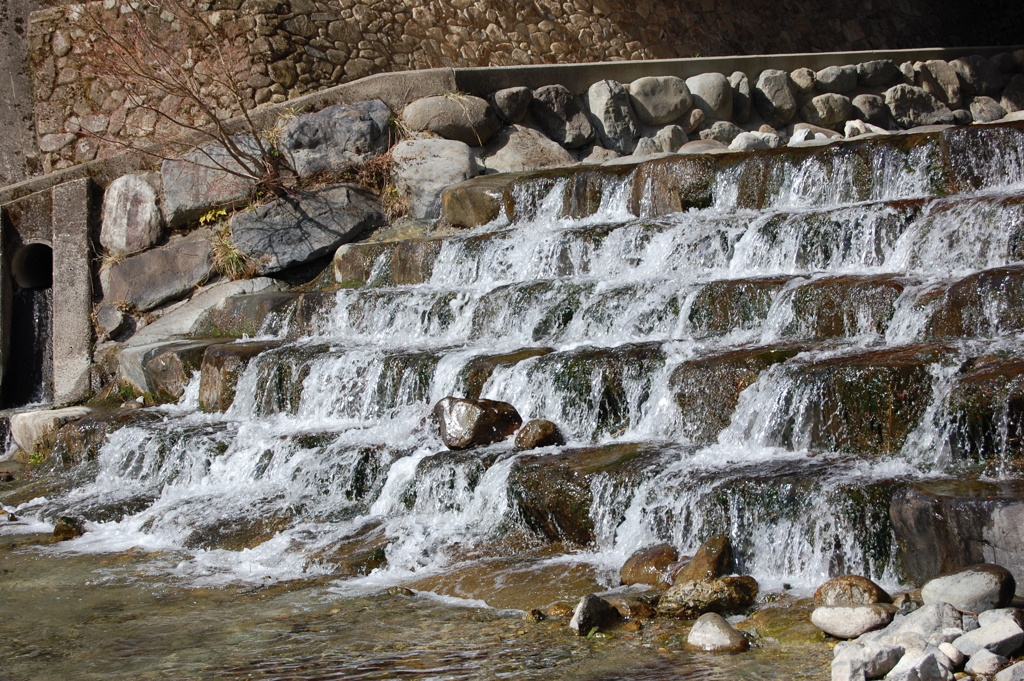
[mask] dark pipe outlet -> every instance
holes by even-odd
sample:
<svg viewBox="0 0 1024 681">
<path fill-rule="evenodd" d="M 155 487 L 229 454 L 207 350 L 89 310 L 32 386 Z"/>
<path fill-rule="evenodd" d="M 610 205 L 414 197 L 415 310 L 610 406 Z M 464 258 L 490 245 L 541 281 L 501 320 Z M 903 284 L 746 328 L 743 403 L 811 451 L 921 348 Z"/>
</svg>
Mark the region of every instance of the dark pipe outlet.
<svg viewBox="0 0 1024 681">
<path fill-rule="evenodd" d="M 42 243 L 32 243 L 24 246 L 18 250 L 13 259 L 12 266 L 12 273 L 18 287 L 27 290 L 38 290 L 51 288 L 53 281 L 53 266 L 52 247 Z"/>
</svg>

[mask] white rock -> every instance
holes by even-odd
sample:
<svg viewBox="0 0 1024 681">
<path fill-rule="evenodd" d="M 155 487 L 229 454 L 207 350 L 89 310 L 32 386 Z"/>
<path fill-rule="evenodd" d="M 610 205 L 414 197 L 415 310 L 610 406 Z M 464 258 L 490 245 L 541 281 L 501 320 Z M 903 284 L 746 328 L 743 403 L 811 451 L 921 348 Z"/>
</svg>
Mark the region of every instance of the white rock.
<svg viewBox="0 0 1024 681">
<path fill-rule="evenodd" d="M 855 679 L 880 678 L 890 671 L 899 661 L 904 654 L 903 648 L 897 645 L 851 642 L 837 644 L 831 668 L 833 681 L 849 681 Z"/>
<path fill-rule="evenodd" d="M 719 73 L 705 73 L 686 79 L 685 83 L 692 96 L 693 106 L 700 109 L 704 114 L 707 121 L 731 120 L 733 107 L 733 89 L 726 76 Z"/>
<path fill-rule="evenodd" d="M 1024 681 L 1024 662 L 1019 662 L 1007 668 L 995 674 L 994 681 Z"/>
<path fill-rule="evenodd" d="M 952 664 L 954 669 L 959 669 L 964 663 L 966 659 L 962 652 L 949 642 L 941 642 L 937 647 L 950 661 Z"/>
<path fill-rule="evenodd" d="M 1011 619 L 1002 619 L 970 632 L 953 641 L 953 645 L 969 657 L 973 655 L 981 648 L 1000 655 L 1010 655 L 1016 652 L 1024 642 L 1024 630 Z"/>
<path fill-rule="evenodd" d="M 678 151 L 681 146 L 687 143 L 687 136 L 684 129 L 677 125 L 669 125 L 659 129 L 653 136 L 643 137 L 639 140 L 633 154 L 635 156 L 645 156 L 660 153 L 670 153 Z"/>
<path fill-rule="evenodd" d="M 749 646 L 747 638 L 720 615 L 716 613 L 705 613 L 695 622 L 687 638 L 687 646 L 710 652 L 735 652 L 747 650 Z"/>
<path fill-rule="evenodd" d="M 939 576 L 925 583 L 921 591 L 921 597 L 925 604 L 944 602 L 949 603 L 961 611 L 972 613 L 979 613 L 990 609 L 1004 607 L 1013 596 L 1013 577 L 1005 568 L 992 564 L 982 564 L 969 567 L 950 574 Z"/>
<path fill-rule="evenodd" d="M 924 606 L 906 615 L 897 615 L 889 626 L 882 631 L 873 633 L 871 637 L 883 641 L 891 641 L 894 637 L 905 634 L 915 634 L 926 641 L 934 634 L 939 633 L 948 628 L 960 628 L 963 620 L 960 612 L 946 602 Z"/>
<path fill-rule="evenodd" d="M 900 661 L 885 677 L 887 681 L 953 681 L 954 677 L 951 671 L 941 664 L 933 653 L 926 653 L 918 655 L 907 654 Z"/>
<path fill-rule="evenodd" d="M 481 169 L 471 148 L 462 141 L 440 139 L 403 140 L 393 147 L 394 174 L 399 193 L 408 202 L 409 214 L 413 218 L 432 219 L 440 215 L 440 194 L 447 186 L 469 179 L 480 173 Z"/>
<path fill-rule="evenodd" d="M 892 614 L 890 610 L 878 605 L 867 605 L 863 606 L 827 606 L 816 608 L 811 615 L 811 622 L 827 633 L 838 638 L 848 639 L 857 637 L 867 632 L 884 627 L 892 621 Z"/>
<path fill-rule="evenodd" d="M 845 137 L 849 138 L 871 134 L 877 134 L 884 135 L 889 134 L 887 130 L 878 126 L 857 119 L 845 122 L 844 133 Z"/>
<path fill-rule="evenodd" d="M 10 417 L 11 434 L 14 441 L 22 451 L 32 454 L 45 438 L 53 436 L 59 428 L 67 423 L 83 418 L 91 413 L 91 409 L 84 407 L 68 407 L 68 408 L 21 412 L 14 414 Z"/>
<path fill-rule="evenodd" d="M 1009 659 L 1003 656 L 995 654 L 985 649 L 981 649 L 971 656 L 967 662 L 964 670 L 973 676 L 984 675 L 992 675 L 997 673 L 1009 664 Z"/>
<path fill-rule="evenodd" d="M 570 165 L 577 161 L 572 154 L 556 142 L 537 130 L 517 124 L 513 124 L 502 128 L 488 144 L 485 151 L 484 165 L 490 170 L 501 172 L 511 172 Z"/>
<path fill-rule="evenodd" d="M 162 217 L 157 203 L 158 199 L 156 190 L 141 176 L 129 174 L 112 181 L 104 193 L 100 239 L 101 244 L 110 254 L 125 255 L 144 250 L 156 244 L 162 236 Z"/>
<path fill-rule="evenodd" d="M 978 622 L 979 626 L 985 626 L 1004 619 L 1010 619 L 1023 628 L 1024 628 L 1024 611 L 1018 608 L 1008 607 L 988 610 L 978 614 Z"/>
<path fill-rule="evenodd" d="M 623 154 L 631 154 L 635 148 L 639 133 L 628 93 L 620 83 L 610 80 L 602 80 L 590 86 L 587 92 L 587 102 L 592 121 L 602 146 Z"/>
<path fill-rule="evenodd" d="M 728 148 L 734 151 L 740 151 L 761 150 L 775 148 L 781 145 L 781 140 L 778 135 L 774 135 L 769 133 L 753 132 L 743 132 L 736 136 L 730 144 Z"/>
</svg>

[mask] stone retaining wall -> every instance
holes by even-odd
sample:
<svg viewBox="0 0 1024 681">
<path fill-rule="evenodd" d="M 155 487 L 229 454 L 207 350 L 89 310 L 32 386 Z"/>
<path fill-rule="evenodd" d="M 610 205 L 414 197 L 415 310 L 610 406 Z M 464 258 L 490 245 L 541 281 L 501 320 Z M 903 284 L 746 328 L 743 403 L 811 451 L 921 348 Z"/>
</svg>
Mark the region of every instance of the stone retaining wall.
<svg viewBox="0 0 1024 681">
<path fill-rule="evenodd" d="M 248 76 L 242 95 L 249 105 L 287 101 L 297 96 L 378 72 L 446 66 L 463 67 L 595 62 L 737 54 L 913 47 L 940 44 L 942 22 L 929 3 L 907 0 L 896 3 L 840 1 L 813 8 L 793 0 L 723 4 L 708 0 L 684 4 L 667 0 L 607 0 L 563 2 L 546 0 L 510 5 L 494 0 L 413 1 L 385 3 L 378 0 L 216 0 L 210 14 L 231 27 L 230 46 L 245 47 L 237 68 Z M 29 46 L 40 170 L 47 172 L 115 153 L 118 145 L 101 143 L 96 136 L 127 140 L 159 133 L 157 116 L 125 106 L 128 96 L 119 83 L 98 78 L 82 65 L 92 43 L 81 5 L 67 4 L 31 14 Z M 118 20 L 114 1 L 84 5 L 107 26 Z M 172 35 L 177 27 L 165 15 L 152 17 Z M 158 107 L 175 105 L 161 100 L 145 102 Z"/>
</svg>

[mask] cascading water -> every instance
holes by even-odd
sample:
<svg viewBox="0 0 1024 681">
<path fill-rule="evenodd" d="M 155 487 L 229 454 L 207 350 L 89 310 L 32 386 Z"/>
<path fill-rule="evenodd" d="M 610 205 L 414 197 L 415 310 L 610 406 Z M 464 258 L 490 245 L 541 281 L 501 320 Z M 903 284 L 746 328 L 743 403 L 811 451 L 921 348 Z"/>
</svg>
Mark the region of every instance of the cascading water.
<svg viewBox="0 0 1024 681">
<path fill-rule="evenodd" d="M 692 551 L 711 533 L 727 532 L 737 548 L 739 567 L 768 587 L 812 588 L 832 574 L 855 571 L 892 584 L 900 577 L 886 510 L 895 483 L 962 472 L 997 477 L 1013 471 L 1019 418 L 1005 404 L 992 442 L 975 445 L 956 401 L 958 368 L 967 358 L 1020 356 L 1021 315 L 1013 300 L 990 297 L 985 308 L 967 315 L 969 284 L 979 271 L 1013 267 L 1024 259 L 1024 164 L 1020 130 L 995 130 L 962 140 L 955 131 L 944 142 L 954 170 L 945 173 L 938 138 L 906 149 L 883 145 L 743 157 L 716 169 L 706 207 L 660 215 L 651 196 L 635 200 L 632 174 L 608 174 L 595 209 L 580 217 L 566 179 L 525 182 L 515 191 L 515 214 L 439 241 L 428 280 L 415 286 L 390 284 L 388 254 L 377 257 L 365 286 L 337 291 L 331 304 L 305 326 L 286 316 L 265 325 L 258 340 L 267 346 L 240 372 L 232 405 L 221 414 L 197 409 L 195 381 L 181 404 L 144 410 L 136 422 L 110 434 L 93 461 L 83 465 L 63 496 L 26 502 L 18 513 L 43 519 L 71 513 L 90 520 L 88 533 L 63 549 L 72 552 L 122 551 L 138 546 L 171 554 L 166 570 L 198 585 L 334 575 L 339 592 L 349 594 L 409 583 L 496 556 L 546 555 L 546 561 L 590 563 L 614 586 L 616 570 L 633 551 L 662 540 Z M 525 418 L 548 418 L 561 426 L 570 443 L 526 454 L 500 443 L 471 453 L 446 452 L 430 416 L 431 405 L 448 394 L 510 401 Z M 567 535 L 568 555 L 553 557 L 522 490 L 532 465 L 595 450 L 629 452 L 616 467 L 582 473 L 589 542 Z"/>
</svg>

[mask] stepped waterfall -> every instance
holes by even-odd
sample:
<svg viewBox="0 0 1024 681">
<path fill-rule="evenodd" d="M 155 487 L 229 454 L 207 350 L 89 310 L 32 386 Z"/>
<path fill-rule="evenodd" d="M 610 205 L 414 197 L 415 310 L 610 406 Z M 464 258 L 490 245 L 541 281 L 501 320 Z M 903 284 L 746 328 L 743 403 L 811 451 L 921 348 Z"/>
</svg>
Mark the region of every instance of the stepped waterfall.
<svg viewBox="0 0 1024 681">
<path fill-rule="evenodd" d="M 998 483 L 1019 479 L 1024 294 L 1024 129 L 976 126 L 836 145 L 529 173 L 507 183 L 500 216 L 480 226 L 401 240 L 351 243 L 334 260 L 339 286 L 238 296 L 211 323 L 203 364 L 176 403 L 126 412 L 101 422 L 103 435 L 83 456 L 58 443 L 53 472 L 14 511 L 43 524 L 68 515 L 86 519 L 86 535 L 51 549 L 70 559 L 135 551 L 153 556 L 140 573 L 183 588 L 256 588 L 313 579 L 339 603 L 405 587 L 444 604 L 526 611 L 596 590 L 616 588 L 621 565 L 640 548 L 667 541 L 689 556 L 712 534 L 727 534 L 735 549 L 737 572 L 755 577 L 763 591 L 806 595 L 829 577 L 855 572 L 894 589 L 908 580 L 890 515 L 894 496 L 914 483 Z M 562 429 L 567 444 L 517 452 L 509 441 L 464 451 L 447 451 L 430 413 L 446 395 L 511 402 L 523 417 L 550 419 Z M 281 676 L 277 678 L 387 678 L 347 666 L 347 676 Z M 735 668 L 723 676 L 691 670 L 694 678 L 764 678 Z M 415 678 L 476 678 L 467 674 L 420 671 Z M 252 318 L 244 335 L 223 321 Z M 219 380 L 221 400 L 213 405 L 206 389 Z"/>
</svg>

